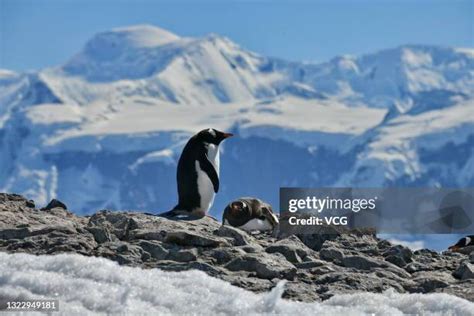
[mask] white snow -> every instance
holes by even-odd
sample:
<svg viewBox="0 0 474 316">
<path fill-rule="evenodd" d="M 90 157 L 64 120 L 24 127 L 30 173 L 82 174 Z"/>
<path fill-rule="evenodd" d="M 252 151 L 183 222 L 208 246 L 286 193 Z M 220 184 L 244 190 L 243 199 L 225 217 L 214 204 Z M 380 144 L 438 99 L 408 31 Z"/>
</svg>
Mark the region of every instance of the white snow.
<svg viewBox="0 0 474 316">
<path fill-rule="evenodd" d="M 298 144 L 325 144 L 329 146 L 338 146 L 342 143 L 332 141 L 331 136 L 346 138 L 360 133 L 377 124 L 382 120 L 386 110 L 369 108 L 353 108 L 334 101 L 316 101 L 289 97 L 262 104 L 256 103 L 230 103 L 225 106 L 216 103 L 205 106 L 185 107 L 146 98 L 129 99 L 125 104 L 115 106 L 115 110 L 101 103 L 92 103 L 87 106 L 80 107 L 72 105 L 42 105 L 27 109 L 27 118 L 34 124 L 76 123 L 63 128 L 52 135 L 43 139 L 46 146 L 62 146 L 64 142 L 86 136 L 99 136 L 148 133 L 153 132 L 170 132 L 181 131 L 191 134 L 209 127 L 226 130 L 237 124 L 242 136 L 247 137 L 254 135 L 286 140 Z M 329 138 L 317 138 L 312 132 L 329 134 Z M 294 137 L 290 131 L 308 135 L 305 137 Z M 140 122 L 132 125 L 131 122 Z M 124 142 L 122 146 L 128 146 Z M 269 128 L 272 132 L 268 133 Z"/>
<path fill-rule="evenodd" d="M 139 166 L 146 163 L 155 162 L 162 162 L 167 165 L 175 165 L 175 161 L 173 157 L 173 151 L 170 149 L 165 149 L 163 150 L 157 151 L 149 153 L 142 157 L 141 157 L 134 163 L 129 167 L 133 170 L 134 170 Z"/>
<path fill-rule="evenodd" d="M 388 241 L 396 245 L 401 245 L 410 249 L 414 251 L 425 248 L 425 244 L 423 240 L 416 240 L 410 241 L 393 238 L 389 238 Z"/>
<path fill-rule="evenodd" d="M 473 58 L 474 58 L 474 49 L 472 48 L 456 48 L 455 50 L 460 53 L 464 54 L 469 55 Z"/>
<path fill-rule="evenodd" d="M 360 154 L 355 166 L 349 173 L 342 176 L 338 184 L 342 186 L 354 184 L 361 186 L 383 186 L 387 180 L 394 180 L 402 175 L 414 180 L 424 171 L 424 166 L 419 157 L 419 151 L 424 150 L 438 150 L 448 144 L 460 145 L 467 142 L 474 132 L 474 104 L 471 99 L 466 101 L 462 101 L 450 107 L 429 111 L 416 115 L 402 115 L 393 119 L 361 136 L 360 139 L 370 138 L 371 141 L 364 151 Z M 463 176 L 453 178 L 457 186 L 468 186 L 471 178 Z M 368 170 L 366 175 L 357 175 L 358 170 Z M 468 169 L 467 163 L 458 170 L 460 176 L 462 167 Z"/>
<path fill-rule="evenodd" d="M 34 124 L 48 125 L 62 123 L 79 123 L 83 120 L 81 111 L 80 107 L 75 105 L 57 104 L 42 104 L 37 106 L 27 109 L 26 113 L 26 117 Z"/>
<path fill-rule="evenodd" d="M 127 41 L 127 43 L 120 43 L 131 45 L 135 47 L 151 47 L 163 45 L 176 40 L 180 39 L 180 37 L 168 31 L 155 26 L 149 25 L 134 25 L 132 26 L 112 29 L 110 33 L 121 34 Z"/>
<path fill-rule="evenodd" d="M 12 254 L 0 253 L 0 297 L 7 299 L 59 299 L 59 315 L 111 314 L 208 315 L 273 315 L 368 315 L 372 314 L 389 315 L 421 314 L 426 315 L 474 315 L 474 304 L 463 299 L 446 294 L 399 294 L 393 291 L 387 291 L 382 294 L 364 293 L 337 295 L 324 302 L 306 303 L 288 301 L 280 298 L 284 288 L 284 282 L 280 282 L 271 292 L 260 294 L 252 293 L 211 277 L 200 271 L 167 272 L 156 269 L 147 270 L 122 266 L 106 259 L 70 254 L 36 256 L 24 254 Z"/>
<path fill-rule="evenodd" d="M 13 71 L 5 69 L 0 69 L 0 80 L 4 80 L 13 78 L 17 76 L 17 75 L 18 74 Z"/>
</svg>

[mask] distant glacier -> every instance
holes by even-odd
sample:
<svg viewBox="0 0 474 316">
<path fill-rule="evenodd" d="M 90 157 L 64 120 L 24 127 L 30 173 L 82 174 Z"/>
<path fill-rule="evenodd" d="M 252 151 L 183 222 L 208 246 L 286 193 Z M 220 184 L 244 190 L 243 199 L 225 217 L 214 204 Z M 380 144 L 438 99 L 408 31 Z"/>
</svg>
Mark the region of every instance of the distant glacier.
<svg viewBox="0 0 474 316">
<path fill-rule="evenodd" d="M 25 195 L 43 205 L 53 198 L 60 198 L 77 213 L 91 213 L 102 208 L 141 210 L 159 212 L 171 209 L 176 203 L 175 169 L 180 152 L 188 137 L 203 128 L 212 127 L 237 134 L 222 148 L 221 167 L 221 188 L 211 213 L 218 217 L 229 200 L 242 196 L 256 196 L 278 207 L 279 188 L 283 186 L 319 187 L 324 186 L 357 186 L 361 187 L 410 186 L 460 187 L 474 185 L 474 49 L 413 45 L 402 46 L 358 57 L 340 56 L 321 64 L 294 62 L 262 56 L 244 49 L 227 38 L 213 34 L 200 38 L 184 38 L 153 26 L 139 25 L 99 33 L 88 42 L 80 52 L 61 65 L 35 72 L 19 73 L 0 69 L 0 190 Z"/>
</svg>

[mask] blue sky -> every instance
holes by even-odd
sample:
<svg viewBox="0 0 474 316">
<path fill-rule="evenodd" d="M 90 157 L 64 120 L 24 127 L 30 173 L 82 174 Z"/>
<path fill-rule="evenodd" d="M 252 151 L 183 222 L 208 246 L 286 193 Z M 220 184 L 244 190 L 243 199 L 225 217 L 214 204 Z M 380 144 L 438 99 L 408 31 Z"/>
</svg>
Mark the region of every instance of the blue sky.
<svg viewBox="0 0 474 316">
<path fill-rule="evenodd" d="M 212 32 L 227 36 L 244 47 L 262 54 L 293 60 L 324 61 L 341 54 L 360 54 L 405 44 L 434 44 L 448 46 L 474 47 L 474 1 L 383 0 L 307 1 L 218 1 L 84 0 L 80 1 L 66 0 L 0 0 L 0 68 L 19 70 L 37 69 L 62 63 L 78 51 L 87 40 L 97 32 L 120 26 L 148 23 L 156 25 L 183 36 L 200 36 Z"/>
</svg>

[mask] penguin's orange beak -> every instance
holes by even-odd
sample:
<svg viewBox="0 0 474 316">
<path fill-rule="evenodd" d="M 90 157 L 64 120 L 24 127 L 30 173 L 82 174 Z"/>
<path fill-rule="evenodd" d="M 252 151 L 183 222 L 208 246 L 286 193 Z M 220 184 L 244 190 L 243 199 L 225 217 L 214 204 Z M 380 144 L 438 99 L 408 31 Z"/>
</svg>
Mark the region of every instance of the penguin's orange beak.
<svg viewBox="0 0 474 316">
<path fill-rule="evenodd" d="M 234 136 L 232 133 L 224 133 L 223 136 L 224 139 Z"/>
<path fill-rule="evenodd" d="M 450 246 L 448 249 L 451 251 L 455 252 L 459 250 L 461 248 L 458 246 Z"/>
</svg>

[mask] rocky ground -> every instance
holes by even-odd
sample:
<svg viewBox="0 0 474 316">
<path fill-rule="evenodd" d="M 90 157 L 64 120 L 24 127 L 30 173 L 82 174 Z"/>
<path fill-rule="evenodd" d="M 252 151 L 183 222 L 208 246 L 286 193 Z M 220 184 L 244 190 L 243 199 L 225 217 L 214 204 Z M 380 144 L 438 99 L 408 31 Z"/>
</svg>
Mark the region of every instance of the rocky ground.
<svg viewBox="0 0 474 316">
<path fill-rule="evenodd" d="M 68 252 L 105 257 L 125 265 L 176 271 L 197 269 L 238 286 L 256 292 L 269 290 L 281 279 L 288 280 L 284 297 L 302 301 L 324 300 L 336 294 L 361 291 L 380 292 L 390 288 L 402 293 L 420 293 L 443 292 L 474 301 L 474 256 L 447 252 L 441 254 L 427 249 L 416 251 L 377 238 L 372 234 L 358 232 L 350 234 L 333 231 L 315 235 L 273 237 L 267 234 L 251 235 L 234 227 L 225 226 L 210 217 L 189 221 L 175 221 L 143 213 L 100 211 L 91 216 L 81 217 L 67 211 L 62 203 L 54 203 L 45 209 L 36 209 L 34 203 L 18 195 L 0 194 L 0 251 L 39 254 L 53 254 Z"/>
</svg>

